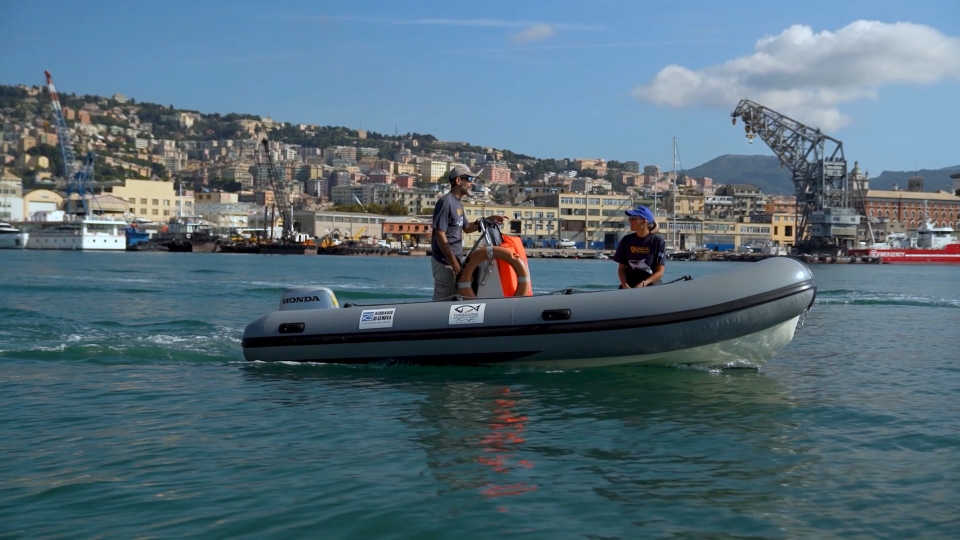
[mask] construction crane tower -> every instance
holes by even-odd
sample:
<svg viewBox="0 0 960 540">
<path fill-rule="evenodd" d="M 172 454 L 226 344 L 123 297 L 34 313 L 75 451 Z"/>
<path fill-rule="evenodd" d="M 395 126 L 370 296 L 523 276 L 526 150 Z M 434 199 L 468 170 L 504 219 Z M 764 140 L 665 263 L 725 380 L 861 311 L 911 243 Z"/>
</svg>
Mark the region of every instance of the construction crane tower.
<svg viewBox="0 0 960 540">
<path fill-rule="evenodd" d="M 78 167 L 76 161 L 76 156 L 56 89 L 50 71 L 45 71 L 46 81 L 50 96 L 64 168 L 64 178 L 66 182 L 66 196 L 64 209 L 67 214 L 78 215 L 90 215 L 89 199 L 93 194 L 92 185 L 95 162 L 95 154 L 91 151 L 87 153 L 82 164 Z"/>
<path fill-rule="evenodd" d="M 735 126 L 738 117 L 744 121 L 746 136 L 751 142 L 758 135 L 779 158 L 781 165 L 792 171 L 796 197 L 796 208 L 795 247 L 802 252 L 816 252 L 851 248 L 856 240 L 860 216 L 851 205 L 846 162 L 841 141 L 824 134 L 817 128 L 812 128 L 752 101 L 743 98 L 731 115 Z"/>
<path fill-rule="evenodd" d="M 274 203 L 281 216 L 282 222 L 281 242 L 289 242 L 293 237 L 293 208 L 288 187 L 287 182 L 282 179 L 273 159 L 268 139 L 265 138 L 261 141 L 267 162 L 269 181 L 274 194 Z"/>
</svg>

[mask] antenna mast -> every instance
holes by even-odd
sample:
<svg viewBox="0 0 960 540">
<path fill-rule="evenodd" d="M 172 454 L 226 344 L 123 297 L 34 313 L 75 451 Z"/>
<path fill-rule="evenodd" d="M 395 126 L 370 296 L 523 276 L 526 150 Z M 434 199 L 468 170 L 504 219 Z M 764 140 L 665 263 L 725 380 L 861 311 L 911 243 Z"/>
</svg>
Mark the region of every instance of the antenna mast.
<svg viewBox="0 0 960 540">
<path fill-rule="evenodd" d="M 677 166 L 679 162 L 679 156 L 677 146 L 677 140 L 675 136 L 673 139 L 673 150 L 674 154 L 673 169 L 674 176 L 673 180 L 672 215 L 671 229 L 673 232 L 673 243 L 674 251 L 678 250 L 677 240 L 676 219 L 678 204 L 677 198 L 678 196 L 678 189 L 677 185 L 678 179 L 678 173 Z"/>
</svg>

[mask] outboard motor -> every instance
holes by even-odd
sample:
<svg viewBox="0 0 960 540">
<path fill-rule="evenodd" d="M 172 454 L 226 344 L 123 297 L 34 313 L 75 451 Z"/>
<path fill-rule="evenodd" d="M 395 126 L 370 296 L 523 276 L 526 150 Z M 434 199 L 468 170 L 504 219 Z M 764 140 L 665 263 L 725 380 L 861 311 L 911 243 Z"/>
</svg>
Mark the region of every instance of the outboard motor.
<svg viewBox="0 0 960 540">
<path fill-rule="evenodd" d="M 280 302 L 279 311 L 304 310 L 316 309 L 339 308 L 339 303 L 333 291 L 327 287 L 315 286 L 308 286 L 306 287 L 299 287 L 289 288 L 284 291 Z"/>
</svg>

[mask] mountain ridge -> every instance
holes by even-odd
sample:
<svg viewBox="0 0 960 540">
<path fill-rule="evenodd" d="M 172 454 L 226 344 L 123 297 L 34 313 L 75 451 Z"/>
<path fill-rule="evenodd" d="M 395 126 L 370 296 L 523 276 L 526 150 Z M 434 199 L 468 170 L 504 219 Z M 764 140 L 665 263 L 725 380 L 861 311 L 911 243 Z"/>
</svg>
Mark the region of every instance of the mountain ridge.
<svg viewBox="0 0 960 540">
<path fill-rule="evenodd" d="M 778 157 L 766 155 L 743 155 L 725 154 L 690 169 L 683 171 L 686 175 L 694 177 L 710 177 L 714 184 L 754 184 L 765 194 L 777 194 L 792 195 L 794 191 L 791 172 L 787 169 L 781 168 Z M 952 180 L 949 175 L 960 171 L 960 164 L 939 169 L 922 169 L 915 171 L 884 171 L 879 175 L 870 179 L 870 188 L 880 190 L 891 190 L 895 182 L 900 189 L 906 188 L 908 178 L 916 176 L 924 177 L 924 191 L 944 190 L 952 192 Z"/>
</svg>

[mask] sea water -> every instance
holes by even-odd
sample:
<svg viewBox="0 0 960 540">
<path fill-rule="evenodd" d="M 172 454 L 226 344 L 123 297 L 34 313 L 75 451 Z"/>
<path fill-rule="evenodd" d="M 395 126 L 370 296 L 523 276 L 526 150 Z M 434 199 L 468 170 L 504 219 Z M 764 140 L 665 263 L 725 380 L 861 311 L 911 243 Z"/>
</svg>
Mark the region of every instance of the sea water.
<svg viewBox="0 0 960 540">
<path fill-rule="evenodd" d="M 244 362 L 239 341 L 245 324 L 276 308 L 284 287 L 312 284 L 330 286 L 342 302 L 368 303 L 427 299 L 432 287 L 427 258 L 3 251 L 0 259 L 0 538 L 641 538 L 955 538 L 960 536 L 960 270 L 945 266 L 815 265 L 818 299 L 793 341 L 760 370 L 707 370 L 640 366 L 549 371 L 401 366 L 280 365 Z M 530 263 L 535 291 L 615 289 L 616 265 L 612 261 L 535 259 Z M 734 270 L 744 263 L 669 262 L 665 280 Z"/>
</svg>

